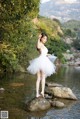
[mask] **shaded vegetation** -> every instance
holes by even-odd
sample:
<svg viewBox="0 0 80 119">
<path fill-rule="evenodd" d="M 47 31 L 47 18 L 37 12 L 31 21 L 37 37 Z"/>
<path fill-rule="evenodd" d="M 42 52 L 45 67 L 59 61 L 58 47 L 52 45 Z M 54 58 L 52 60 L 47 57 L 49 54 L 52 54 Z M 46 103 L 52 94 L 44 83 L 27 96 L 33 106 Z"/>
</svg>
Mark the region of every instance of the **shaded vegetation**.
<svg viewBox="0 0 80 119">
<path fill-rule="evenodd" d="M 65 58 L 64 58 L 62 53 L 66 52 L 67 49 L 71 49 L 69 48 L 71 47 L 62 40 L 55 40 L 51 39 L 49 45 L 48 44 L 49 49 L 48 47 L 49 51 L 49 53 L 56 55 L 61 61 L 63 63 L 65 63 L 66 59 L 65 61 Z"/>
<path fill-rule="evenodd" d="M 79 29 L 80 27 L 80 21 L 74 20 L 70 20 L 64 23 L 63 24 L 64 27 L 71 30 Z"/>
<path fill-rule="evenodd" d="M 75 20 L 71 20 L 63 24 L 64 32 L 64 34 L 66 37 L 69 36 L 74 39 L 73 40 L 73 41 L 72 45 L 75 49 L 80 50 L 80 21 Z"/>
<path fill-rule="evenodd" d="M 26 63 L 29 57 L 30 48 L 34 48 L 33 41 L 34 43 L 37 35 L 35 35 L 37 31 L 36 31 L 32 22 L 31 23 L 32 18 L 36 17 L 38 13 L 39 9 L 39 0 L 21 0 L 16 1 L 14 0 L 3 0 L 1 1 L 0 2 L 0 12 L 1 10 L 0 19 L 1 23 L 0 30 L 1 32 L 0 37 L 1 35 L 0 44 L 0 63 L 1 61 L 0 67 L 4 69 L 4 71 L 17 71 L 19 70 L 24 71 L 24 67 L 26 66 Z M 33 40 L 34 38 L 34 41 Z"/>
<path fill-rule="evenodd" d="M 38 54 L 37 50 L 36 49 L 36 44 L 39 33 L 42 32 L 42 31 L 47 33 L 49 37 L 49 43 L 46 44 L 50 50 L 51 53 L 55 52 L 56 55 L 61 59 L 63 58 L 62 53 L 64 48 L 66 50 L 67 48 L 63 42 L 61 40 L 61 36 L 63 36 L 63 31 L 62 33 L 61 27 L 59 21 L 55 20 L 51 20 L 47 18 L 42 17 L 38 17 L 37 21 L 36 23 L 32 22 L 33 20 L 34 17 L 35 19 L 38 15 L 39 9 L 39 0 L 16 0 L 18 1 L 12 0 L 3 0 L 1 1 L 0 2 L 0 12 L 1 10 L 0 19 L 1 24 L 0 27 L 0 65 L 0 72 L 6 72 L 6 71 L 10 72 L 14 72 L 19 71 L 24 72 L 30 60 L 37 56 Z"/>
<path fill-rule="evenodd" d="M 73 43 L 72 46 L 76 48 L 78 50 L 80 50 L 80 39 L 76 38 Z"/>
<path fill-rule="evenodd" d="M 76 34 L 73 30 L 69 29 L 64 29 L 64 36 L 69 36 L 73 38 L 76 37 Z"/>
</svg>

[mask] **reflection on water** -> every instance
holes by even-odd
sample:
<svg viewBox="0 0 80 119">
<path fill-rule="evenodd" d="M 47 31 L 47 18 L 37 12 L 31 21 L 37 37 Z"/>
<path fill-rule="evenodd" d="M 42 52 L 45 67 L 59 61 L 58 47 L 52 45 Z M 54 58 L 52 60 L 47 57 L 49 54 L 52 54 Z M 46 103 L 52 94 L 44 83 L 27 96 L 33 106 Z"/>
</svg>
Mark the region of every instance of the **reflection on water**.
<svg viewBox="0 0 80 119">
<path fill-rule="evenodd" d="M 35 97 L 35 88 L 36 76 L 35 76 L 28 74 L 13 74 L 15 75 L 8 74 L 0 78 L 0 89 L 1 87 L 5 89 L 5 91 L 0 91 L 0 110 L 8 110 L 9 112 L 9 119 L 77 119 L 75 118 L 79 119 L 80 117 L 80 70 L 77 70 L 73 67 L 63 67 L 58 70 L 57 74 L 53 75 L 52 76 L 47 78 L 47 82 L 48 81 L 59 83 L 65 86 L 70 87 L 78 98 L 78 101 L 74 101 L 66 100 L 65 104 L 66 103 L 67 104 L 66 108 L 60 109 L 56 109 L 52 108 L 49 110 L 36 113 L 31 113 L 26 111 L 25 101 L 26 103 L 30 100 L 34 97 Z"/>
</svg>

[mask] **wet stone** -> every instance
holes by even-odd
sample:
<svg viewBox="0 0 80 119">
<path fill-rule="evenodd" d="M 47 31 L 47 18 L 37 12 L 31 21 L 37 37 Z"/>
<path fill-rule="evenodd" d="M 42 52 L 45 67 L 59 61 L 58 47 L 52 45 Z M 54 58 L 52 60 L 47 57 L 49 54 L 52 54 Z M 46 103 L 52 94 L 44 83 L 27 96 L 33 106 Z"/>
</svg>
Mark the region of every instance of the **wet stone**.
<svg viewBox="0 0 80 119">
<path fill-rule="evenodd" d="M 30 111 L 36 111 L 45 110 L 49 109 L 51 105 L 49 101 L 44 98 L 34 98 L 32 101 L 28 102 L 27 109 Z"/>
</svg>

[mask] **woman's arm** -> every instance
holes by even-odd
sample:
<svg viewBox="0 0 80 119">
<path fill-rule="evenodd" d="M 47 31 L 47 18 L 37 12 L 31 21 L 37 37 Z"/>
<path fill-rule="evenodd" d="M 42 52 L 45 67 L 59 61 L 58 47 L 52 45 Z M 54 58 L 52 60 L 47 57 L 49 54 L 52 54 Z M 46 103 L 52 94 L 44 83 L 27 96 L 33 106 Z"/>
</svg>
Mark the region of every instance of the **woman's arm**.
<svg viewBox="0 0 80 119">
<path fill-rule="evenodd" d="M 41 46 L 41 41 L 40 40 L 42 35 L 40 33 L 37 43 L 37 48 L 40 48 Z"/>
</svg>

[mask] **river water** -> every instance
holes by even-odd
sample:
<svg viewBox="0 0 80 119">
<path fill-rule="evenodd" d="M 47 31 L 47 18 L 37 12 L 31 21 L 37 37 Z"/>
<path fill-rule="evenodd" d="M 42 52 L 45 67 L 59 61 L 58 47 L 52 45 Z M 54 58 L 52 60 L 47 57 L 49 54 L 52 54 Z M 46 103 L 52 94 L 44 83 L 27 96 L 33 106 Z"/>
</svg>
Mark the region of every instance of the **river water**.
<svg viewBox="0 0 80 119">
<path fill-rule="evenodd" d="M 36 76 L 28 74 L 29 73 L 21 74 L 6 74 L 0 78 L 0 88 L 4 88 L 5 89 L 4 91 L 0 91 L 0 109 L 1 111 L 5 110 L 9 112 L 9 119 L 80 119 L 80 70 L 76 69 L 73 67 L 63 67 L 58 70 L 57 74 L 52 75 L 52 76 L 47 78 L 47 81 L 58 83 L 64 85 L 62 86 L 70 87 L 76 96 L 77 96 L 78 100 L 76 101 L 67 100 L 67 105 L 66 107 L 61 109 L 54 108 L 48 109 L 50 110 L 35 113 L 31 113 L 26 111 L 26 107 L 25 102 L 27 103 L 30 100 L 35 97 L 35 92 Z"/>
</svg>

